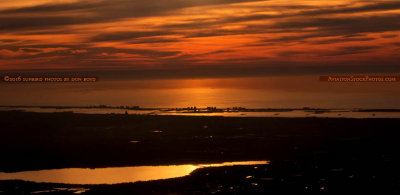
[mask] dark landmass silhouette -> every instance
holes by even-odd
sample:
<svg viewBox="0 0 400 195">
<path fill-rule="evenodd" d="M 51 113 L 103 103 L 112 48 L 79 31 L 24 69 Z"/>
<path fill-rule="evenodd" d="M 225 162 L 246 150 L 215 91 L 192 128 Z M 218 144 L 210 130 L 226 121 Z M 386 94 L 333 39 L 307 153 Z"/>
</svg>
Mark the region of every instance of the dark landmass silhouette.
<svg viewBox="0 0 400 195">
<path fill-rule="evenodd" d="M 398 176 L 400 174 L 398 130 L 400 126 L 400 119 L 371 118 L 365 119 L 337 118 L 314 118 L 217 117 L 201 116 L 165 116 L 110 114 L 38 113 L 14 111 L 0 111 L 0 150 L 2 157 L 0 164 L 0 172 L 16 172 L 20 171 L 75 167 L 86 168 L 145 165 L 193 164 L 254 160 L 270 160 L 272 164 L 257 166 L 210 167 L 198 169 L 188 176 L 164 180 L 108 185 L 77 185 L 36 183 L 23 181 L 0 181 L 0 194 L 20 194 L 53 189 L 50 193 L 57 194 L 71 194 L 75 191 L 62 190 L 53 188 L 86 188 L 85 194 L 263 194 L 267 193 L 274 194 L 292 193 L 296 194 L 317 193 L 396 193 L 400 191 Z M 139 143 L 130 143 L 137 139 Z"/>
</svg>

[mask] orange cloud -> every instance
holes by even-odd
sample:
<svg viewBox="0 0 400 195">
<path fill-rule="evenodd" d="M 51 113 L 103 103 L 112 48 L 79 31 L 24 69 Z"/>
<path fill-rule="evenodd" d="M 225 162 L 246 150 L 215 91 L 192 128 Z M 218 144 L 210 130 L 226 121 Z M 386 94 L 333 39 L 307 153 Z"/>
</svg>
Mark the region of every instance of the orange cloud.
<svg viewBox="0 0 400 195">
<path fill-rule="evenodd" d="M 250 67 L 288 66 L 294 68 L 302 66 L 356 66 L 361 72 L 365 66 L 396 66 L 399 60 L 400 42 L 400 1 L 365 1 L 359 0 L 341 1 L 281 0 L 277 1 L 231 0 L 184 1 L 176 0 L 167 1 L 113 0 L 103 0 L 87 2 L 78 0 L 60 1 L 56 4 L 51 1 L 44 0 L 38 1 L 18 0 L 0 4 L 0 57 L 1 63 L 0 70 L 21 70 L 38 69 L 57 70 L 61 69 L 92 70 L 110 69 L 114 70 L 129 69 L 185 69 L 207 67 L 243 68 Z"/>
</svg>

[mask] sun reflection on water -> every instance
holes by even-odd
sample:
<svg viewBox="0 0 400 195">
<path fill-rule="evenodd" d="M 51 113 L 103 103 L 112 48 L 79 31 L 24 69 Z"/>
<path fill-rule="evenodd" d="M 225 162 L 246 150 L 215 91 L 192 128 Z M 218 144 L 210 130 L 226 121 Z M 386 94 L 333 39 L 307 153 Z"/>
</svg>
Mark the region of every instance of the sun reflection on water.
<svg viewBox="0 0 400 195">
<path fill-rule="evenodd" d="M 23 180 L 37 182 L 62 183 L 73 184 L 109 184 L 133 182 L 140 181 L 144 181 L 164 179 L 186 176 L 198 168 L 209 167 L 215 167 L 239 165 L 245 165 L 268 164 L 270 161 L 244 161 L 240 162 L 228 162 L 216 164 L 179 165 L 159 166 L 147 166 L 125 167 L 100 168 L 96 169 L 80 168 L 53 169 L 51 170 L 27 171 L 14 173 L 6 173 L 0 172 L 0 180 Z"/>
</svg>

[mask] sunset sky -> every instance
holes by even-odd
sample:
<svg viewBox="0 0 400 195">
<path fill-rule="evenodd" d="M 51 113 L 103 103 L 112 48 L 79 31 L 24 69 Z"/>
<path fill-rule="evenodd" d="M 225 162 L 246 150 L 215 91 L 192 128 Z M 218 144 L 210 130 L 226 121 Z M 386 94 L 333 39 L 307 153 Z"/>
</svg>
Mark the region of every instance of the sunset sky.
<svg viewBox="0 0 400 195">
<path fill-rule="evenodd" d="M 0 73 L 12 73 L 32 72 L 44 73 L 53 72 L 60 73 L 71 72 L 94 75 L 104 80 L 127 79 L 199 79 L 275 77 L 267 81 L 288 78 L 282 82 L 269 82 L 268 87 L 289 91 L 285 87 L 293 89 L 292 84 L 298 82 L 301 90 L 311 86 L 321 90 L 326 89 L 326 85 L 314 82 L 318 75 L 341 74 L 383 74 L 397 75 L 400 70 L 400 1 L 370 0 L 270 0 L 266 1 L 250 0 L 96 0 L 89 1 L 74 0 L 14 0 L 0 2 Z M 236 86 L 240 88 L 253 88 L 261 84 L 255 79 L 252 84 L 240 84 L 236 81 L 220 82 L 213 80 L 204 81 L 191 86 Z M 377 90 L 398 91 L 399 85 L 392 84 L 383 90 L 380 85 L 372 84 Z M 355 85 L 338 91 L 361 91 L 369 89 L 367 84 L 359 88 Z M 299 80 L 294 77 L 314 75 L 306 79 Z M 3 90 L 18 91 L 14 88 L 2 86 Z M 155 86 L 148 84 L 140 84 L 141 88 Z M 169 81 L 182 88 L 179 81 Z"/>
<path fill-rule="evenodd" d="M 277 0 L 263 1 L 241 0 L 106 0 L 85 1 L 69 0 L 14 0 L 0 3 L 0 67 L 1 71 L 14 70 L 113 70 L 212 69 L 217 67 L 221 73 L 226 69 L 238 68 L 266 70 L 270 67 L 279 67 L 280 71 L 296 69 L 301 72 L 311 71 L 315 67 L 341 70 L 362 71 L 366 68 L 375 71 L 396 69 L 400 60 L 400 1 L 364 0 L 329 1 L 311 0 Z"/>
</svg>

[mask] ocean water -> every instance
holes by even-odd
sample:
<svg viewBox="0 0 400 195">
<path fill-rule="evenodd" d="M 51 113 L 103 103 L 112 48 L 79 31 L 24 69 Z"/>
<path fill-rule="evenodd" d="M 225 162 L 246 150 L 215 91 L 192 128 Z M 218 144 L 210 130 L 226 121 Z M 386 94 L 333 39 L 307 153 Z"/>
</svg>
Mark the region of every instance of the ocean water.
<svg viewBox="0 0 400 195">
<path fill-rule="evenodd" d="M 400 108 L 400 82 L 388 83 L 338 83 L 320 82 L 318 76 L 308 76 L 296 77 L 287 77 L 244 78 L 208 79 L 155 80 L 125 80 L 101 81 L 93 83 L 0 83 L 0 104 L 14 106 L 18 105 L 41 106 L 83 106 L 98 105 L 121 106 L 138 106 L 150 108 L 170 108 L 194 106 L 201 107 L 211 106 L 221 108 L 239 106 L 247 108 L 301 108 L 305 107 L 338 109 L 347 108 Z"/>
</svg>

